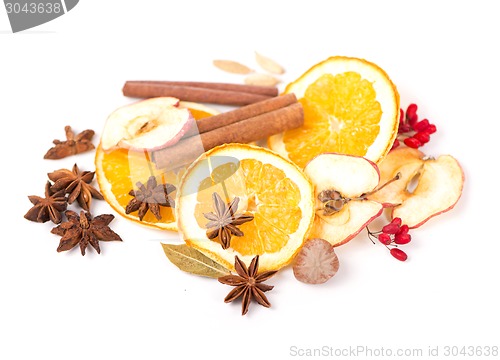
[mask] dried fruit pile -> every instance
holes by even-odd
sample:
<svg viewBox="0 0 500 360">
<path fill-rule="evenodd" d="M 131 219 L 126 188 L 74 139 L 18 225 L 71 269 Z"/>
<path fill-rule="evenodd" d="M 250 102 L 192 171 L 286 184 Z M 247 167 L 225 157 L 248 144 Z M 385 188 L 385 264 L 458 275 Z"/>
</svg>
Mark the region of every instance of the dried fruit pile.
<svg viewBox="0 0 500 360">
<path fill-rule="evenodd" d="M 454 207 L 462 193 L 464 176 L 458 161 L 448 154 L 433 158 L 420 151 L 436 131 L 436 126 L 425 119 L 419 120 L 416 104 L 410 104 L 405 112 L 401 108 L 397 89 L 383 69 L 363 59 L 335 56 L 314 66 L 285 88 L 279 105 L 269 99 L 276 89 L 265 88 L 279 81 L 274 76 L 284 73 L 283 67 L 267 57 L 256 53 L 256 62 L 266 71 L 274 75 L 254 73 L 249 67 L 233 61 L 215 60 L 214 65 L 227 72 L 247 75 L 244 85 L 190 82 L 130 82 L 126 91 L 156 97 L 119 108 L 108 117 L 96 154 L 96 173 L 100 192 L 91 187 L 94 172 L 61 169 L 49 175 L 44 197 L 29 196 L 34 207 L 24 216 L 31 221 L 62 223 L 51 231 L 62 237 L 58 251 L 68 250 L 79 245 L 83 255 L 89 243 L 99 253 L 99 241 L 122 240 L 108 226 L 114 215 L 90 216 L 91 198 L 105 199 L 117 213 L 140 224 L 179 232 L 183 244 L 161 244 L 167 258 L 181 270 L 197 275 L 217 278 L 221 283 L 235 286 L 223 301 L 230 302 L 242 298 L 242 315 L 247 314 L 252 299 L 264 307 L 272 306 L 266 295 L 274 286 L 263 284 L 282 268 L 291 265 L 296 279 L 309 284 L 325 283 L 339 271 L 339 261 L 334 248 L 347 243 L 365 229 L 372 243 L 381 243 L 396 260 L 407 261 L 408 255 L 400 248 L 412 242 L 410 231 L 426 223 L 429 219 Z M 181 101 L 168 93 L 182 94 L 181 100 L 203 99 L 205 90 L 216 103 L 226 101 L 236 105 L 240 96 L 256 104 L 223 117 L 223 124 L 200 130 L 218 112 L 198 103 Z M 54 159 L 93 149 L 90 129 L 76 136 L 67 127 L 67 141 L 54 141 L 55 147 L 47 153 Z M 178 148 L 181 144 L 199 146 L 201 156 L 196 159 L 171 168 L 161 167 L 156 159 L 158 152 Z M 250 139 L 238 133 L 243 123 L 248 130 L 274 134 L 267 139 L 270 150 L 261 146 L 237 143 L 234 139 Z M 268 130 L 283 114 L 302 123 L 281 132 Z M 227 136 L 227 143 L 219 146 L 210 145 L 211 131 Z M 387 224 L 379 230 L 370 229 L 374 219 L 387 215 Z M 79 215 L 66 207 L 75 202 L 83 209 Z M 250 124 L 257 124 L 267 129 L 252 129 Z"/>
</svg>

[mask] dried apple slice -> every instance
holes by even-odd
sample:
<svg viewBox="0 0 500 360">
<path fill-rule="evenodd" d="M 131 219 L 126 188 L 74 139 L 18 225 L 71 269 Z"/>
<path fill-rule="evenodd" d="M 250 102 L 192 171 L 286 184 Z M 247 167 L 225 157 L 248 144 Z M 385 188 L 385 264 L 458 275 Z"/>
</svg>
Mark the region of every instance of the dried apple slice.
<svg viewBox="0 0 500 360">
<path fill-rule="evenodd" d="M 141 151 L 145 150 L 149 151 L 158 150 L 165 147 L 173 145 L 185 134 L 194 123 L 194 118 L 188 109 L 179 107 L 179 99 L 171 97 L 159 97 L 141 101 L 121 107 L 114 111 L 107 119 L 101 138 L 101 145 L 104 151 L 117 147 L 127 148 L 133 150 Z"/>
<path fill-rule="evenodd" d="M 456 159 L 449 155 L 443 155 L 435 159 L 431 159 L 425 160 L 415 189 L 400 206 L 395 207 L 392 212 L 392 217 L 400 217 L 403 223 L 407 225 L 411 228 L 415 228 L 420 226 L 431 218 L 452 209 L 458 201 L 461 196 L 464 180 L 464 175 L 461 167 Z"/>
<path fill-rule="evenodd" d="M 326 153 L 317 156 L 307 164 L 304 170 L 315 186 L 316 214 L 313 228 L 310 237 L 315 238 L 322 238 L 328 241 L 334 246 L 338 246 L 347 242 L 357 235 L 363 228 L 382 213 L 383 205 L 375 201 L 368 200 L 365 195 L 375 189 L 379 183 L 380 175 L 376 164 L 362 157 L 330 153 Z"/>
<path fill-rule="evenodd" d="M 405 201 L 411 194 L 407 189 L 414 179 L 418 177 L 424 163 L 423 159 L 426 155 L 417 149 L 405 147 L 392 150 L 384 160 L 378 165 L 381 179 L 379 183 L 384 184 L 389 183 L 378 191 L 369 196 L 369 199 L 375 201 L 382 203 L 386 206 L 390 206 L 399 205 Z M 399 180 L 388 183 L 388 182 L 399 174 Z"/>
<path fill-rule="evenodd" d="M 449 155 L 443 155 L 436 159 L 426 158 L 423 153 L 415 149 L 407 148 L 399 148 L 390 152 L 380 165 L 381 177 L 382 183 L 400 173 L 400 179 L 390 184 L 379 191 L 369 196 L 370 200 L 393 205 L 392 218 L 398 217 L 402 219 L 402 223 L 407 225 L 412 229 L 420 226 L 431 218 L 453 208 L 461 196 L 464 180 L 464 174 L 457 160 Z"/>
</svg>

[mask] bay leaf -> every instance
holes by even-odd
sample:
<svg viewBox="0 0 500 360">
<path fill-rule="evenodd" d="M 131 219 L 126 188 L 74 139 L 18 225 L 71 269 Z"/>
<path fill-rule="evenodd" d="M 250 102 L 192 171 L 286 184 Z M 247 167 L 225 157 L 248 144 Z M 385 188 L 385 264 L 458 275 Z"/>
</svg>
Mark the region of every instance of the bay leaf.
<svg viewBox="0 0 500 360">
<path fill-rule="evenodd" d="M 230 73 L 239 74 L 248 74 L 252 72 L 252 69 L 242 64 L 235 61 L 227 60 L 213 60 L 213 65 L 222 70 Z"/>
<path fill-rule="evenodd" d="M 201 276 L 216 278 L 230 274 L 229 270 L 220 264 L 214 261 L 195 249 L 184 244 L 179 245 L 169 244 L 162 244 L 163 249 L 168 259 L 181 270 L 193 274 Z"/>
<path fill-rule="evenodd" d="M 256 52 L 255 53 L 255 57 L 258 64 L 265 70 L 271 73 L 276 74 L 282 74 L 285 72 L 282 66 L 277 63 L 273 60 L 260 54 Z"/>
</svg>

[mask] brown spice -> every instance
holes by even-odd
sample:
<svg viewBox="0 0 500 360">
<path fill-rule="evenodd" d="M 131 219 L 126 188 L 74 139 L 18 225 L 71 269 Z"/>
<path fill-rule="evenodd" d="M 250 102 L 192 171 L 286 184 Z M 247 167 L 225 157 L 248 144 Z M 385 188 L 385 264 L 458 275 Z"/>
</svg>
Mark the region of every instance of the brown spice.
<svg viewBox="0 0 500 360">
<path fill-rule="evenodd" d="M 138 216 L 141 221 L 146 214 L 148 210 L 152 212 L 155 217 L 159 220 L 161 219 L 160 206 L 169 207 L 175 207 L 175 200 L 169 195 L 177 189 L 173 184 L 157 184 L 157 180 L 154 176 L 150 176 L 145 186 L 142 182 L 137 182 L 138 190 L 131 190 L 128 194 L 135 197 L 128 203 L 125 210 L 126 214 L 138 211 Z"/>
<path fill-rule="evenodd" d="M 339 261 L 332 245 L 326 240 L 318 238 L 314 238 L 307 241 L 301 249 L 295 260 L 293 267 L 293 272 L 296 279 L 302 282 L 310 284 L 320 284 L 327 281 L 336 274 L 339 268 Z"/>
<path fill-rule="evenodd" d="M 88 129 L 83 131 L 75 136 L 75 135 L 70 126 L 66 126 L 65 129 L 66 137 L 66 141 L 52 140 L 55 146 L 48 150 L 46 154 L 44 155 L 44 159 L 53 159 L 51 160 L 59 159 L 91 150 L 95 148 L 91 141 L 95 133 L 93 130 Z"/>
<path fill-rule="evenodd" d="M 242 315 L 245 315 L 248 311 L 251 299 L 253 298 L 262 306 L 269 308 L 271 304 L 265 295 L 264 292 L 272 290 L 274 286 L 264 284 L 262 283 L 275 275 L 278 271 L 270 271 L 258 274 L 258 268 L 259 256 L 257 255 L 252 260 L 248 269 L 246 265 L 235 255 L 235 269 L 238 275 L 228 275 L 218 278 L 218 281 L 227 285 L 235 286 L 235 288 L 228 294 L 224 300 L 227 303 L 231 302 L 242 296 Z"/>
<path fill-rule="evenodd" d="M 88 211 L 90 209 L 91 199 L 94 198 L 102 200 L 104 199 L 100 192 L 90 185 L 93 179 L 95 172 L 86 171 L 80 172 L 76 163 L 74 165 L 72 171 L 65 169 L 61 169 L 48 174 L 49 179 L 55 182 L 51 190 L 58 191 L 64 190 L 65 193 L 69 194 L 68 203 L 71 204 L 76 200 L 83 209 Z"/>
<path fill-rule="evenodd" d="M 100 254 L 100 250 L 99 241 L 122 241 L 119 235 L 109 228 L 109 224 L 115 217 L 110 214 L 104 214 L 93 218 L 89 212 L 81 211 L 79 216 L 75 211 L 67 210 L 65 214 L 68 220 L 52 229 L 51 233 L 62 236 L 60 243 L 57 249 L 58 252 L 67 251 L 79 245 L 83 257 L 89 244 Z"/>
<path fill-rule="evenodd" d="M 149 81 L 127 81 L 122 89 L 123 95 L 131 97 L 146 98 L 168 96 L 177 98 L 181 100 L 186 101 L 227 105 L 245 105 L 250 104 L 274 97 L 278 95 L 278 90 L 276 87 L 251 85 L 233 84 L 198 82 Z"/>
<path fill-rule="evenodd" d="M 206 213 L 203 214 L 206 219 L 210 220 L 205 226 L 207 229 L 207 237 L 212 240 L 218 238 L 224 250 L 230 247 L 230 241 L 232 235 L 239 237 L 245 235 L 237 226 L 241 225 L 249 221 L 253 220 L 254 216 L 250 214 L 238 214 L 236 213 L 238 206 L 239 198 L 235 197 L 230 203 L 226 204 L 218 194 L 214 192 L 212 195 L 214 212 Z"/>
<path fill-rule="evenodd" d="M 168 87 L 169 86 L 176 86 L 188 88 L 197 88 L 207 90 L 218 90 L 236 93 L 246 93 L 274 97 L 278 96 L 279 92 L 278 88 L 275 87 L 247 85 L 234 83 L 210 82 L 190 81 L 175 81 L 153 80 L 134 80 L 132 81 L 126 81 L 124 89 L 131 85 L 139 86 L 142 85 L 156 85 Z"/>
<path fill-rule="evenodd" d="M 281 132 L 302 126 L 304 121 L 303 109 L 301 105 L 293 94 L 289 94 L 257 103 L 207 118 L 203 123 L 207 125 L 205 130 L 200 123 L 200 135 L 187 137 L 172 146 L 153 152 L 153 160 L 158 168 L 167 170 L 174 169 L 190 162 L 199 156 L 201 148 L 205 151 L 226 143 L 246 143 L 263 139 Z"/>
<path fill-rule="evenodd" d="M 65 211 L 67 207 L 67 203 L 64 191 L 53 191 L 51 188 L 51 184 L 48 180 L 45 187 L 45 198 L 33 195 L 28 196 L 29 199 L 34 206 L 24 215 L 24 218 L 31 221 L 43 223 L 50 220 L 54 223 L 57 224 L 61 223 L 62 219 L 61 212 Z"/>
<path fill-rule="evenodd" d="M 297 97 L 292 93 L 276 97 L 229 111 L 212 116 L 200 119 L 196 121 L 196 126 L 191 127 L 184 135 L 183 139 L 196 135 L 202 134 L 217 129 L 222 128 L 235 123 L 254 117 L 275 111 L 297 103 Z"/>
</svg>

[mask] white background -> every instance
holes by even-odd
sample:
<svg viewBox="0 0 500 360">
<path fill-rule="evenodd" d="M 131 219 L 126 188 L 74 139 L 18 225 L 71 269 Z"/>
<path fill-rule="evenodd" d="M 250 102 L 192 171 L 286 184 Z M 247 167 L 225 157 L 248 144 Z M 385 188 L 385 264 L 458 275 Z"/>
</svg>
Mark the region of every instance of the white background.
<svg viewBox="0 0 500 360">
<path fill-rule="evenodd" d="M 291 348 L 350 347 L 368 346 L 373 349 L 422 348 L 425 354 L 431 346 L 500 346 L 498 278 L 499 274 L 498 187 L 499 86 L 498 23 L 495 1 L 252 1 L 82 1 L 65 16 L 25 32 L 12 35 L 5 11 L 0 7 L 0 65 L 1 187 L 2 193 L 0 251 L 0 359 L 145 359 L 196 358 L 293 359 Z M 51 225 L 27 222 L 22 216 L 31 207 L 26 195 L 42 195 L 47 172 L 77 164 L 84 170 L 93 170 L 93 153 L 51 162 L 42 158 L 54 138 L 63 138 L 67 123 L 77 130 L 96 129 L 96 144 L 106 117 L 115 108 L 131 101 L 121 95 L 121 86 L 128 79 L 242 82 L 242 77 L 224 73 L 211 66 L 213 58 L 230 58 L 257 68 L 252 54 L 256 50 L 286 66 L 283 84 L 293 80 L 314 64 L 333 55 L 361 56 L 383 67 L 398 87 L 403 108 L 416 101 L 421 116 L 429 118 L 439 129 L 423 150 L 430 155 L 451 154 L 461 162 L 466 178 L 463 196 L 455 208 L 412 232 L 414 241 L 405 248 L 411 257 L 405 264 L 394 260 L 382 246 L 372 245 L 364 233 L 337 251 L 342 266 L 334 279 L 319 287 L 296 282 L 290 269 L 286 269 L 268 282 L 276 287 L 269 295 L 271 310 L 252 304 L 249 314 L 242 318 L 239 304 L 224 304 L 222 300 L 231 287 L 180 272 L 165 258 L 159 241 L 176 239 L 178 234 L 145 229 L 118 216 L 110 225 L 125 241 L 103 243 L 101 256 L 90 249 L 84 258 L 78 252 L 56 253 L 59 237 L 50 234 Z M 115 213 L 104 201 L 96 201 L 93 213 Z"/>
</svg>

